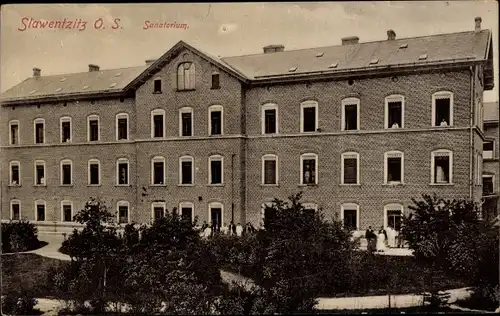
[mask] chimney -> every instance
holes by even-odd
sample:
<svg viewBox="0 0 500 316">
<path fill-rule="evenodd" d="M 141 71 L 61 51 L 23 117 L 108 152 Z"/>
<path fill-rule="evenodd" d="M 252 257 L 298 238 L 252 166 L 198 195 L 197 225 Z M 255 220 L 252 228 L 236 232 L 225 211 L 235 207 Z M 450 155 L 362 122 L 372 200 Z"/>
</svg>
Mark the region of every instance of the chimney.
<svg viewBox="0 0 500 316">
<path fill-rule="evenodd" d="M 146 65 L 148 65 L 148 66 L 155 62 L 157 60 L 155 59 L 149 59 L 145 60 Z"/>
<path fill-rule="evenodd" d="M 89 64 L 88 66 L 89 68 L 89 72 L 99 71 L 100 67 L 97 65 L 93 64 Z"/>
<path fill-rule="evenodd" d="M 355 36 L 348 36 L 350 37 L 345 37 L 341 39 L 342 41 L 342 45 L 357 44 L 359 43 L 359 37 Z"/>
<path fill-rule="evenodd" d="M 263 47 L 263 50 L 265 54 L 269 53 L 278 52 L 283 52 L 285 47 L 284 46 L 284 45 L 279 44 L 277 45 L 270 45 Z"/>
<path fill-rule="evenodd" d="M 475 20 L 475 32 L 477 33 L 481 31 L 481 26 L 482 18 L 480 17 L 476 17 Z"/>
<path fill-rule="evenodd" d="M 40 77 L 41 75 L 41 69 L 39 68 L 33 68 L 33 77 Z"/>
<path fill-rule="evenodd" d="M 395 40 L 396 38 L 396 32 L 395 34 L 394 30 L 391 29 L 387 31 L 387 39 L 390 40 Z"/>
</svg>

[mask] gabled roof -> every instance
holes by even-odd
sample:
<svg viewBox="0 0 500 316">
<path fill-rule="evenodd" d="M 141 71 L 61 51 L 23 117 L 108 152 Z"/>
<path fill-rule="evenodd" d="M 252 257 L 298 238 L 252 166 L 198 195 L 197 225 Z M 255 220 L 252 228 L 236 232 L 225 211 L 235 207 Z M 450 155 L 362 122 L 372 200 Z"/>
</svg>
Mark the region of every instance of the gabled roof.
<svg viewBox="0 0 500 316">
<path fill-rule="evenodd" d="M 483 104 L 484 110 L 484 120 L 485 122 L 490 121 L 494 121 L 498 122 L 499 120 L 499 110 L 500 112 L 499 103 L 497 102 L 486 102 Z"/>
</svg>

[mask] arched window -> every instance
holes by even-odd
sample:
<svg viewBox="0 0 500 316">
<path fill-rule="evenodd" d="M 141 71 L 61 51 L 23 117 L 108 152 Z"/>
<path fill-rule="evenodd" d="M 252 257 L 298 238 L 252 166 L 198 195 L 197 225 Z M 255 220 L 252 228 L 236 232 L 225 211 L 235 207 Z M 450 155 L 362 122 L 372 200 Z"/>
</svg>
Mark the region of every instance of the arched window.
<svg viewBox="0 0 500 316">
<path fill-rule="evenodd" d="M 160 156 L 157 156 L 151 159 L 151 184 L 155 186 L 164 186 L 166 183 L 165 161 L 165 158 Z"/>
<path fill-rule="evenodd" d="M 261 128 L 262 134 L 277 134 L 279 131 L 278 109 L 278 105 L 273 103 L 267 103 L 262 106 L 261 111 Z"/>
<path fill-rule="evenodd" d="M 277 185 L 279 181 L 278 162 L 278 158 L 276 155 L 272 154 L 267 154 L 262 156 L 262 184 L 265 185 Z"/>
<path fill-rule="evenodd" d="M 360 126 L 360 100 L 357 98 L 347 98 L 342 101 L 342 118 L 341 127 L 343 131 L 352 130 L 359 130 Z"/>
<path fill-rule="evenodd" d="M 88 185 L 92 186 L 96 186 L 100 185 L 101 175 L 100 161 L 96 159 L 90 159 L 88 162 Z"/>
<path fill-rule="evenodd" d="M 399 151 L 389 151 L 384 154 L 384 184 L 404 184 L 404 156 L 403 152 Z"/>
<path fill-rule="evenodd" d="M 385 113 L 384 128 L 388 129 L 393 128 L 404 128 L 404 102 L 405 100 L 403 95 L 390 95 L 385 98 Z"/>
<path fill-rule="evenodd" d="M 345 203 L 341 205 L 341 212 L 340 217 L 343 224 L 345 228 L 348 228 L 352 230 L 358 230 L 360 226 L 359 225 L 359 205 L 354 203 Z"/>
<path fill-rule="evenodd" d="M 181 202 L 180 204 L 179 202 L 179 207 L 178 211 L 181 218 L 190 222 L 192 222 L 194 219 L 194 204 L 191 202 Z"/>
<path fill-rule="evenodd" d="M 20 122 L 17 120 L 13 120 L 9 122 L 9 135 L 10 145 L 18 145 L 20 142 L 20 138 L 19 134 L 20 128 Z"/>
<path fill-rule="evenodd" d="M 45 143 L 45 120 L 42 118 L 38 118 L 34 120 L 34 143 L 37 144 L 41 144 Z"/>
<path fill-rule="evenodd" d="M 318 155 L 313 153 L 308 153 L 300 155 L 300 185 L 313 185 L 318 184 Z"/>
<path fill-rule="evenodd" d="M 194 134 L 194 125 L 193 108 L 189 107 L 184 107 L 180 109 L 179 110 L 179 136 L 193 136 Z"/>
<path fill-rule="evenodd" d="M 10 178 L 9 185 L 12 186 L 20 186 L 21 184 L 21 175 L 20 162 L 18 161 L 12 161 L 8 164 L 10 165 Z"/>
<path fill-rule="evenodd" d="M 196 79 L 195 72 L 195 67 L 194 63 L 190 62 L 184 62 L 179 65 L 177 71 L 177 86 L 178 90 L 191 90 L 195 89 L 195 83 Z"/>
<path fill-rule="evenodd" d="M 213 105 L 209 107 L 208 116 L 209 125 L 208 128 L 209 135 L 222 135 L 223 133 L 224 120 L 223 113 L 223 107 L 220 105 Z"/>
<path fill-rule="evenodd" d="M 157 220 L 163 218 L 165 215 L 166 207 L 166 203 L 164 202 L 153 202 L 151 205 L 152 217 L 152 221 Z"/>
<path fill-rule="evenodd" d="M 450 150 L 442 149 L 432 151 L 431 156 L 431 184 L 445 185 L 452 184 L 453 172 L 453 152 Z"/>
<path fill-rule="evenodd" d="M 100 127 L 99 116 L 97 115 L 89 115 L 87 118 L 88 137 L 88 141 L 99 141 L 100 137 Z"/>
<path fill-rule="evenodd" d="M 222 203 L 218 202 L 210 202 L 208 208 L 209 212 L 208 216 L 210 224 L 211 223 L 213 231 L 220 231 L 220 229 L 224 224 L 224 207 Z"/>
<path fill-rule="evenodd" d="M 10 201 L 10 211 L 11 217 L 9 217 L 13 220 L 21 220 L 21 201 L 16 199 L 14 199 Z"/>
<path fill-rule="evenodd" d="M 60 183 L 62 186 L 67 185 L 71 185 L 73 184 L 72 179 L 73 172 L 72 167 L 72 161 L 69 159 L 65 159 L 60 161 Z"/>
<path fill-rule="evenodd" d="M 179 158 L 179 185 L 193 185 L 194 183 L 194 158 L 191 156 L 183 156 Z"/>
<path fill-rule="evenodd" d="M 300 132 L 316 132 L 318 128 L 318 102 L 314 101 L 305 101 L 300 104 Z"/>
<path fill-rule="evenodd" d="M 215 185 L 221 185 L 224 183 L 223 180 L 224 169 L 223 162 L 223 156 L 219 155 L 213 155 L 209 157 L 209 183 Z"/>
<path fill-rule="evenodd" d="M 117 218 L 118 224 L 125 224 L 129 222 L 130 220 L 130 205 L 128 201 L 118 201 L 117 204 Z"/>
<path fill-rule="evenodd" d="M 359 184 L 359 153 L 353 152 L 347 152 L 342 154 L 341 161 L 341 169 L 342 173 L 341 178 L 341 184 Z"/>
<path fill-rule="evenodd" d="M 61 200 L 61 220 L 64 222 L 69 222 L 73 221 L 73 205 L 71 201 L 67 200 L 63 200 L 62 202 Z"/>
<path fill-rule="evenodd" d="M 129 138 L 129 115 L 126 113 L 120 113 L 116 115 L 116 120 L 115 124 L 116 128 L 116 139 L 119 140 L 128 140 Z"/>
<path fill-rule="evenodd" d="M 46 174 L 45 161 L 41 160 L 36 160 L 34 163 L 35 184 L 35 186 L 46 186 L 46 179 L 47 175 Z"/>
<path fill-rule="evenodd" d="M 442 91 L 432 94 L 432 126 L 437 126 L 442 127 L 453 126 L 453 93 L 448 91 Z"/>
<path fill-rule="evenodd" d="M 404 211 L 404 206 L 398 203 L 392 203 L 384 206 L 384 227 L 386 227 L 390 226 L 394 229 L 398 231 L 399 231 L 401 227 L 402 218 Z"/>
<path fill-rule="evenodd" d="M 35 206 L 35 220 L 38 221 L 45 221 L 46 219 L 46 202 L 43 200 L 36 200 L 34 204 Z"/>
<path fill-rule="evenodd" d="M 129 160 L 126 158 L 119 158 L 116 163 L 116 184 L 120 186 L 126 186 L 130 184 L 129 181 L 130 178 L 129 173 Z"/>
</svg>

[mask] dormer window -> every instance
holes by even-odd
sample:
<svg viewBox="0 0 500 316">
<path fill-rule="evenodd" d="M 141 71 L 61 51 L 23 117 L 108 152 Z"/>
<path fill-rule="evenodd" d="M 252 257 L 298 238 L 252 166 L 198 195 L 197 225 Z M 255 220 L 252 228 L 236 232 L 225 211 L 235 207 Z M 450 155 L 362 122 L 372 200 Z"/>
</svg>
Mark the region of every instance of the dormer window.
<svg viewBox="0 0 500 316">
<path fill-rule="evenodd" d="M 194 90 L 195 88 L 195 66 L 193 63 L 189 62 L 184 62 L 179 65 L 177 71 L 177 89 L 180 90 Z"/>
</svg>

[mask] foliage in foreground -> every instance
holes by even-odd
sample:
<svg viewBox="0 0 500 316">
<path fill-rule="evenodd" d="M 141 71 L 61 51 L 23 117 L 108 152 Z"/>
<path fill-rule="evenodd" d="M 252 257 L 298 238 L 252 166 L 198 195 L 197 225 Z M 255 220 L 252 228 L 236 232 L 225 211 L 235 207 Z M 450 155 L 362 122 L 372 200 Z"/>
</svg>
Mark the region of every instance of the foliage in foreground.
<svg viewBox="0 0 500 316">
<path fill-rule="evenodd" d="M 40 247 L 40 243 L 37 236 L 37 229 L 34 224 L 33 224 L 28 221 L 20 220 L 22 221 L 12 221 L 8 223 L 1 223 L 2 239 L 2 253 L 19 252 L 27 251 L 39 248 Z"/>
</svg>

